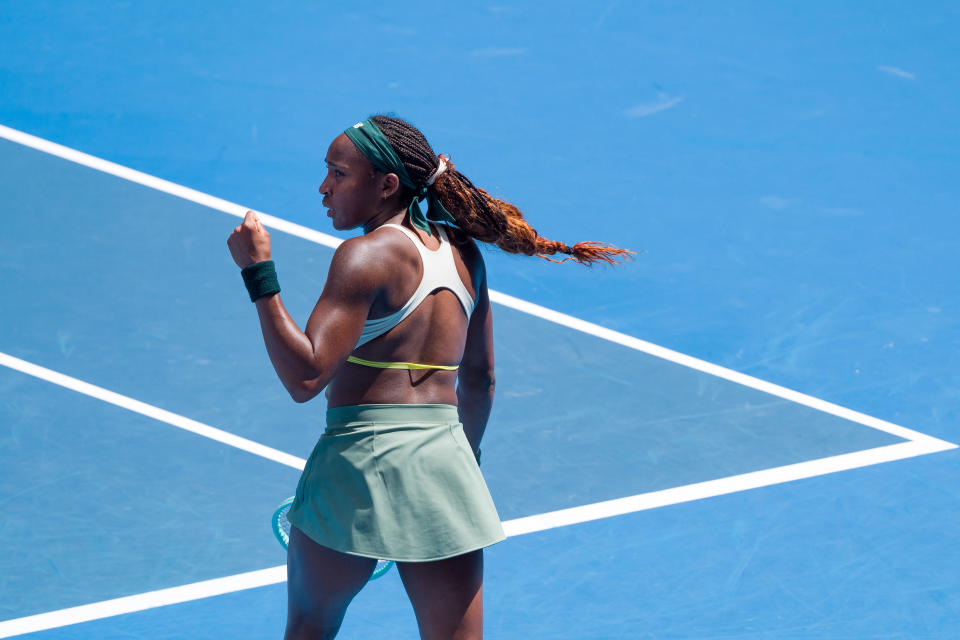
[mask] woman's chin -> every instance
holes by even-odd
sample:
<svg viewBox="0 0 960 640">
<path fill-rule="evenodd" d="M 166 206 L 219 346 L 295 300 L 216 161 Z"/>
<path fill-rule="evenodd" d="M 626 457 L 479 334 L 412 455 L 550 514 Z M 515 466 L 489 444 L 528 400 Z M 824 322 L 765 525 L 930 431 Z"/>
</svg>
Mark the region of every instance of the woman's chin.
<svg viewBox="0 0 960 640">
<path fill-rule="evenodd" d="M 328 218 L 330 218 L 332 227 L 337 230 L 344 230 L 343 226 L 341 221 L 339 221 L 334 210 L 328 209 L 326 214 Z"/>
</svg>

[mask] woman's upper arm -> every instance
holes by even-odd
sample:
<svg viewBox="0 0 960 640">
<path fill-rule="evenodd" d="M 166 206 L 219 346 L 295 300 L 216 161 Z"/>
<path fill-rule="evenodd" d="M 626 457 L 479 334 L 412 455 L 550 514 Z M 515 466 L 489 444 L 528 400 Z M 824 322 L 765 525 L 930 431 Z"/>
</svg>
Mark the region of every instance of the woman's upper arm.
<svg viewBox="0 0 960 640">
<path fill-rule="evenodd" d="M 353 351 L 360 336 L 371 306 L 382 285 L 377 269 L 378 260 L 370 260 L 371 247 L 361 237 L 345 241 L 335 252 L 323 290 L 307 322 L 305 333 L 311 343 L 319 376 L 315 381 L 322 389 L 349 354 Z"/>
</svg>

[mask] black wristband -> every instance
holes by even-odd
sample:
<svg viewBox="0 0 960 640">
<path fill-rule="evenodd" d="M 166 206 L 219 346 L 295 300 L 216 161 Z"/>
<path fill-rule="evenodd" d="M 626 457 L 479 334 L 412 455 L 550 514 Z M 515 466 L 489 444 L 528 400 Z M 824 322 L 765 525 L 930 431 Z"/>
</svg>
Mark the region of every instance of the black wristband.
<svg viewBox="0 0 960 640">
<path fill-rule="evenodd" d="M 241 274 L 251 300 L 253 302 L 260 298 L 280 292 L 280 287 L 278 281 L 274 263 L 271 259 L 253 264 L 241 270 Z"/>
</svg>

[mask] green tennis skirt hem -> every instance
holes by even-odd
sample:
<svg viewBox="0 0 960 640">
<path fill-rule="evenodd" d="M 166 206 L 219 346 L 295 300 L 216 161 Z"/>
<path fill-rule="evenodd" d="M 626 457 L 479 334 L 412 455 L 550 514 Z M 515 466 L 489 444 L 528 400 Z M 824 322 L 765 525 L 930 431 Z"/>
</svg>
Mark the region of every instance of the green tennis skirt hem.
<svg viewBox="0 0 960 640">
<path fill-rule="evenodd" d="M 393 405 L 382 404 L 339 407 L 327 410 L 327 427 L 305 465 L 289 515 L 290 522 L 318 544 L 353 555 L 406 562 L 433 561 L 452 557 L 491 545 L 505 538 L 498 514 L 459 421 L 455 405 Z"/>
</svg>

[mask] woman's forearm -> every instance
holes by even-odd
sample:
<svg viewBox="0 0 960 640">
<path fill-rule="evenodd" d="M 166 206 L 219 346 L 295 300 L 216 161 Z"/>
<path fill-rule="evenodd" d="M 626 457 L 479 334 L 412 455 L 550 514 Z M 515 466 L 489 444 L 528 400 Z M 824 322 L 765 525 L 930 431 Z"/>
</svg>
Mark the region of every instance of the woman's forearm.
<svg viewBox="0 0 960 640">
<path fill-rule="evenodd" d="M 279 378 L 295 401 L 302 402 L 308 400 L 321 390 L 327 381 L 322 379 L 323 367 L 319 360 L 317 351 L 309 338 L 292 319 L 282 303 L 279 293 L 279 287 L 271 258 L 269 234 L 252 211 L 247 211 L 242 224 L 236 227 L 228 239 L 227 243 L 234 261 L 240 268 L 251 299 L 255 301 L 265 345 L 270 359 Z"/>
<path fill-rule="evenodd" d="M 482 379 L 472 380 L 460 379 L 457 389 L 459 416 L 467 439 L 474 453 L 479 451 L 482 438 L 491 412 L 494 394 L 495 382 L 494 377 L 490 376 Z"/>
</svg>

